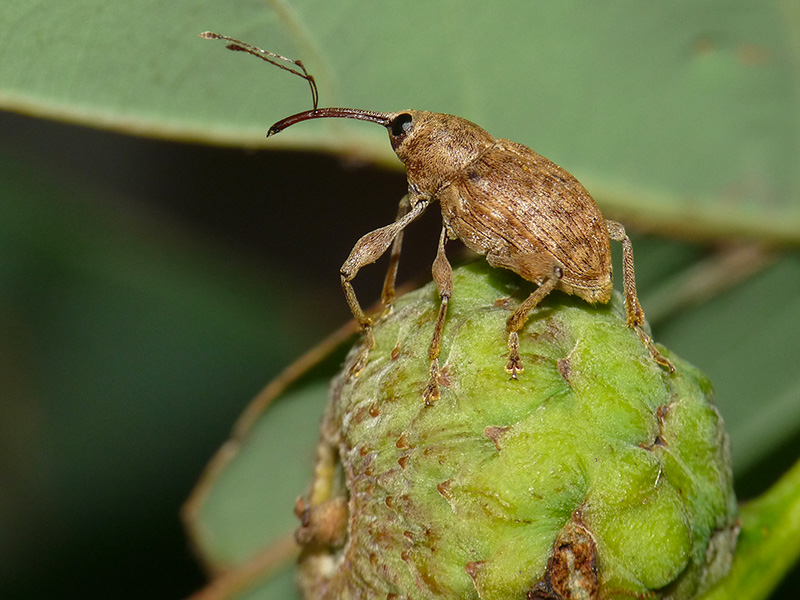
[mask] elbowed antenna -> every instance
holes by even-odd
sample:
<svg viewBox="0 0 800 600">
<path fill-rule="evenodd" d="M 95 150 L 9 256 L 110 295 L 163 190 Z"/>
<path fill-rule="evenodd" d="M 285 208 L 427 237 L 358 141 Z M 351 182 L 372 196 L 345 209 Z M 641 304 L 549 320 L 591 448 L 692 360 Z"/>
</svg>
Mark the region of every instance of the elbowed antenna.
<svg viewBox="0 0 800 600">
<path fill-rule="evenodd" d="M 392 114 L 358 109 L 342 108 L 328 108 L 314 109 L 302 112 L 285 118 L 277 122 L 270 127 L 267 133 L 267 138 L 282 131 L 286 128 L 301 121 L 320 118 L 349 118 L 373 122 L 387 127 L 390 123 Z"/>
<path fill-rule="evenodd" d="M 227 49 L 251 54 L 271 64 L 298 76 L 306 80 L 310 86 L 312 97 L 312 110 L 303 112 L 284 118 L 270 127 L 267 133 L 267 138 L 298 122 L 319 118 L 350 118 L 368 121 L 380 124 L 389 127 L 391 114 L 365 110 L 342 108 L 318 108 L 319 95 L 314 77 L 308 73 L 302 61 L 289 58 L 257 47 L 232 37 L 212 32 L 202 32 L 199 37 L 206 39 L 227 41 Z M 291 67 L 281 63 L 288 63 L 295 66 Z"/>
<path fill-rule="evenodd" d="M 208 31 L 200 34 L 200 38 L 214 40 L 222 40 L 228 42 L 226 48 L 233 51 L 239 51 L 248 53 L 257 57 L 271 64 L 300 77 L 308 82 L 311 90 L 312 98 L 312 105 L 315 110 L 318 107 L 319 95 L 316 83 L 314 77 L 308 73 L 302 61 L 293 59 L 268 51 L 231 37 Z M 299 70 L 293 68 L 276 61 L 281 61 L 295 65 Z"/>
</svg>

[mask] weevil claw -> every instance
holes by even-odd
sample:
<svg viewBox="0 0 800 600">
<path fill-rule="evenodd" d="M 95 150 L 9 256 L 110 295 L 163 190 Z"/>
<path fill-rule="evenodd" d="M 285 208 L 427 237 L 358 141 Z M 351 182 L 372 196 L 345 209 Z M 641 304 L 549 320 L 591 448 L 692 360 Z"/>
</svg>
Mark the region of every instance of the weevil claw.
<svg viewBox="0 0 800 600">
<path fill-rule="evenodd" d="M 346 377 L 346 381 L 350 381 L 352 379 L 358 378 L 365 367 L 367 363 L 368 359 L 369 350 L 363 347 L 356 356 L 347 370 Z"/>
<path fill-rule="evenodd" d="M 434 381 L 429 381 L 423 394 L 423 397 L 425 406 L 432 406 L 434 402 L 440 398 L 440 391 L 438 383 Z"/>
<path fill-rule="evenodd" d="M 642 341 L 647 348 L 652 359 L 663 368 L 667 369 L 670 374 L 675 373 L 675 366 L 665 357 L 661 353 L 656 347 L 651 337 L 636 323 L 633 328 L 639 336 Z"/>
<path fill-rule="evenodd" d="M 519 352 L 519 337 L 517 332 L 513 331 L 509 333 L 508 344 L 509 352 L 508 361 L 505 370 L 510 374 L 512 379 L 517 379 L 517 374 L 524 372 L 524 367 Z"/>
<path fill-rule="evenodd" d="M 345 380 L 349 382 L 351 378 L 358 378 L 368 363 L 369 352 L 375 347 L 375 341 L 371 325 L 366 325 L 364 328 L 365 339 L 361 348 L 354 358 L 347 370 Z"/>
<path fill-rule="evenodd" d="M 423 395 L 425 406 L 431 406 L 440 396 L 440 390 L 438 381 L 439 377 L 438 359 L 433 359 L 431 363 L 429 379 L 424 390 Z"/>
</svg>

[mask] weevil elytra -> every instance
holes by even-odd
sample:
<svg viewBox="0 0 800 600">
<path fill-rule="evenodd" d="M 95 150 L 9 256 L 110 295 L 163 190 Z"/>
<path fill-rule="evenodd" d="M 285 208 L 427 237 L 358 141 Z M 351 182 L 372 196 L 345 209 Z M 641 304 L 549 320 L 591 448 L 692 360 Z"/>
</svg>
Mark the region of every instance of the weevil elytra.
<svg viewBox="0 0 800 600">
<path fill-rule="evenodd" d="M 605 219 L 590 194 L 572 174 L 522 144 L 495 138 L 471 121 L 452 115 L 415 110 L 380 112 L 348 108 L 317 108 L 316 84 L 300 64 L 303 74 L 280 65 L 310 82 L 315 108 L 284 118 L 268 128 L 267 138 L 297 123 L 317 118 L 348 118 L 377 123 L 387 129 L 393 150 L 406 167 L 409 193 L 401 199 L 396 221 L 364 235 L 356 244 L 340 269 L 341 281 L 349 307 L 364 332 L 364 344 L 349 370 L 356 378 L 364 368 L 373 345 L 372 320 L 364 313 L 351 283 L 361 268 L 374 262 L 392 246 L 391 258 L 382 296 L 383 304 L 390 307 L 394 296 L 394 284 L 403 230 L 437 200 L 441 207 L 443 224 L 432 272 L 441 300 L 429 351 L 430 377 L 423 395 L 427 404 L 439 397 L 439 355 L 448 302 L 452 295 L 452 270 L 444 252 L 447 240 L 459 239 L 470 249 L 485 256 L 491 266 L 509 269 L 538 286 L 506 320 L 508 355 L 506 370 L 515 379 L 523 370 L 518 336 L 530 313 L 553 289 L 572 294 L 592 303 L 609 301 L 612 287 L 611 239 L 622 243 L 623 282 L 627 325 L 636 331 L 655 362 L 672 372 L 675 367 L 660 353 L 644 329 L 644 314 L 636 293 L 632 246 L 622 224 Z M 204 34 L 234 42 L 229 48 L 286 59 L 223 36 Z"/>
</svg>

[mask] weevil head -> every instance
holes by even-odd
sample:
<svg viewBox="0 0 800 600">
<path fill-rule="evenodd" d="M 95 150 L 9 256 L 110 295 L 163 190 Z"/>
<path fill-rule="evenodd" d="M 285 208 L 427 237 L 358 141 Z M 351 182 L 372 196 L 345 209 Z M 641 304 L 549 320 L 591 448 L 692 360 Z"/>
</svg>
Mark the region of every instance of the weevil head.
<svg viewBox="0 0 800 600">
<path fill-rule="evenodd" d="M 421 191 L 433 194 L 443 185 L 448 183 L 470 163 L 474 160 L 494 142 L 494 138 L 484 130 L 466 119 L 448 114 L 414 110 L 405 110 L 390 114 L 387 126 L 392 146 L 397 155 L 406 166 L 409 182 L 415 184 Z"/>
<path fill-rule="evenodd" d="M 484 130 L 466 119 L 451 115 L 410 109 L 391 113 L 383 113 L 356 109 L 336 108 L 321 108 L 293 115 L 274 124 L 269 130 L 267 136 L 271 136 L 300 121 L 319 118 L 350 118 L 378 123 L 387 128 L 393 150 L 406 166 L 409 183 L 421 192 L 433 196 L 494 142 L 494 138 Z"/>
</svg>

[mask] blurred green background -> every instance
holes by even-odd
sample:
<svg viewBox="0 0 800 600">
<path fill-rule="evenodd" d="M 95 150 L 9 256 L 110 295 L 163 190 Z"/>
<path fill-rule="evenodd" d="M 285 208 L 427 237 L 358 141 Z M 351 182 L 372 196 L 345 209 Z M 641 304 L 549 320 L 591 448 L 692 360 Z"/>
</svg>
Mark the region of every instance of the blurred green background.
<svg viewBox="0 0 800 600">
<path fill-rule="evenodd" d="M 192 1 L 111 3 L 83 0 L 59 5 L 8 0 L 0 6 L 0 169 L 0 576 L 1 598 L 181 598 L 204 584 L 178 520 L 178 511 L 207 462 L 247 403 L 274 375 L 350 316 L 338 283 L 338 268 L 360 235 L 392 220 L 406 182 L 381 129 L 368 124 L 329 121 L 303 124 L 266 142 L 264 132 L 273 121 L 311 106 L 305 82 L 196 35 L 209 28 L 302 60 L 319 81 L 322 103 L 386 110 L 414 107 L 462 115 L 501 137 L 525 143 L 573 172 L 592 191 L 607 216 L 624 221 L 633 236 L 640 295 L 657 339 L 704 370 L 716 385 L 717 403 L 731 430 L 738 495 L 743 499 L 757 495 L 800 456 L 800 202 L 798 68 L 800 61 L 800 10 L 791 2 L 728 1 L 678 2 L 658 6 L 631 1 L 436 2 Z M 428 277 L 440 219 L 433 210 L 408 231 L 400 280 Z M 295 495 L 309 476 L 312 444 L 263 476 Z M 366 305 L 378 297 L 382 266 L 360 273 L 356 286 Z M 313 409 L 293 417 L 312 440 L 317 424 Z M 799 580 L 796 574 L 774 596 L 792 598 Z M 275 438 L 275 453 L 285 452 L 285 441 Z M 291 506 L 274 508 L 291 521 Z"/>
</svg>

